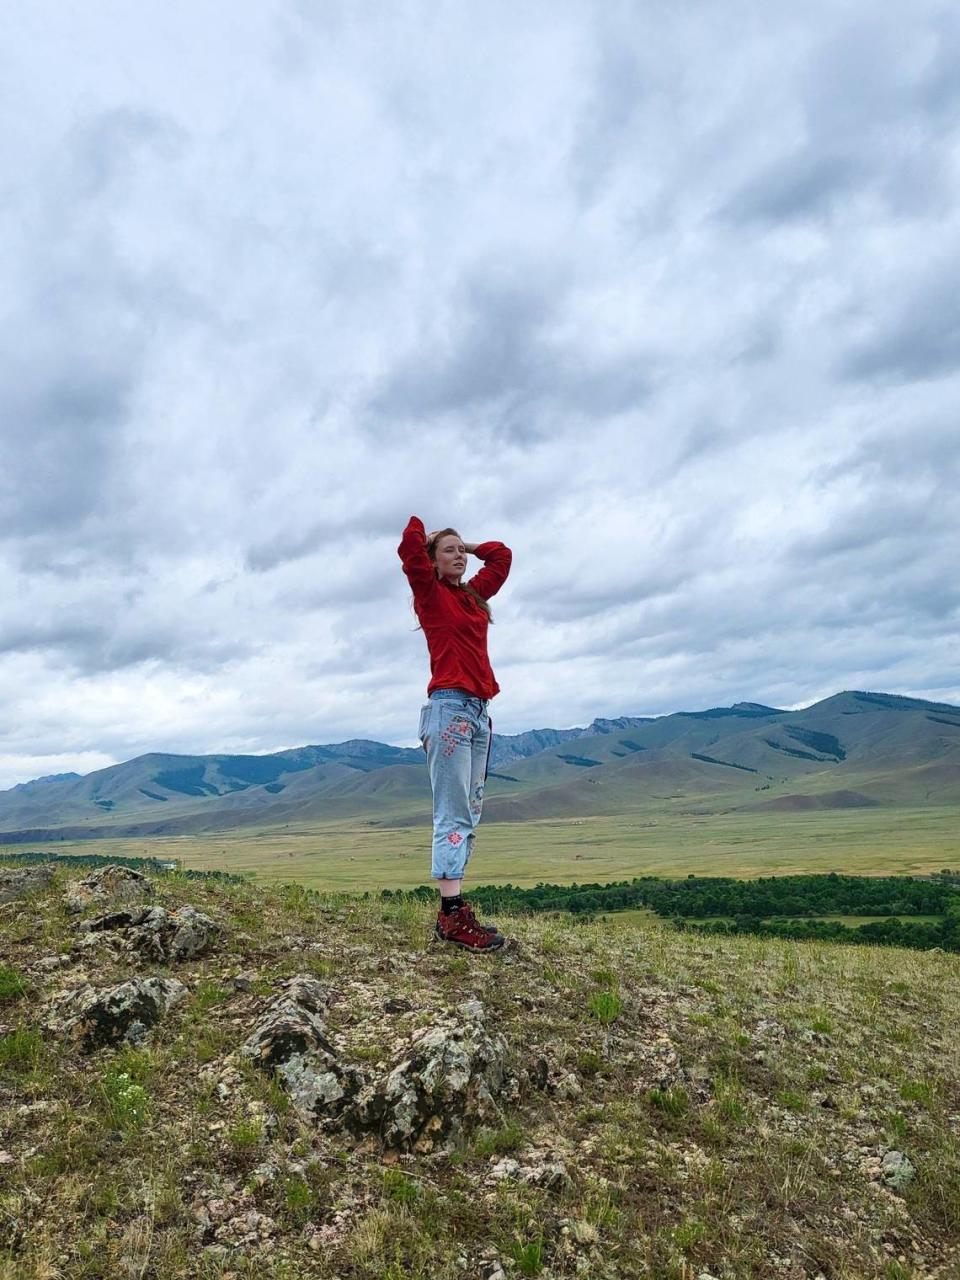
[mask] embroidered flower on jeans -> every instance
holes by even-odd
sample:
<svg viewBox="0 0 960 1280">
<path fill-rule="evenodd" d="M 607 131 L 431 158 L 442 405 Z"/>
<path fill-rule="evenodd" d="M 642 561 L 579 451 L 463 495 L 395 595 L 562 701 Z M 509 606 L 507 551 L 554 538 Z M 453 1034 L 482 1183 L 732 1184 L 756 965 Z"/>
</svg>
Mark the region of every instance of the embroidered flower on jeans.
<svg viewBox="0 0 960 1280">
<path fill-rule="evenodd" d="M 462 841 L 464 837 L 459 832 L 450 832 L 447 837 L 448 842 L 457 847 Z"/>
</svg>

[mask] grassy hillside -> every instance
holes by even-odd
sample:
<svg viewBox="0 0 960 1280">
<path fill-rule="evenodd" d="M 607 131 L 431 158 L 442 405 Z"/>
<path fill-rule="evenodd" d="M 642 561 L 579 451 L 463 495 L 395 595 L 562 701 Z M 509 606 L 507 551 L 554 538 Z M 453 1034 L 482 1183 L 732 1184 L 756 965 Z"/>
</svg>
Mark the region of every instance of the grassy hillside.
<svg viewBox="0 0 960 1280">
<path fill-rule="evenodd" d="M 841 871 L 864 874 L 924 874 L 960 864 L 960 821 L 955 807 L 908 809 L 716 814 L 689 812 L 684 800 L 624 817 L 532 821 L 524 825 L 483 821 L 469 875 L 471 883 L 514 883 L 608 881 L 640 875 L 757 875 Z M 60 841 L 23 848 L 181 859 L 184 866 L 240 872 L 265 883 L 290 879 L 313 888 L 352 891 L 415 886 L 429 880 L 430 826 L 426 817 L 416 825 L 399 828 L 369 820 L 234 831 L 167 838 Z"/>
<path fill-rule="evenodd" d="M 705 1274 L 730 1280 L 958 1277 L 960 1228 L 960 960 L 947 955 L 750 939 L 687 938 L 650 919 L 569 929 L 552 919 L 503 919 L 514 942 L 496 957 L 472 957 L 429 943 L 430 908 L 308 896 L 296 888 L 191 883 L 173 875 L 156 882 L 156 901 L 171 910 L 188 902 L 215 919 L 225 932 L 207 955 L 177 964 L 132 957 L 102 934 L 84 935 L 63 908 L 61 871 L 52 887 L 0 907 L 3 948 L 0 1113 L 0 1276 L 4 1280 L 227 1279 L 462 1280 L 525 1276 L 688 1279 Z M 467 999 L 503 1040 L 507 1073 L 483 1118 L 469 1119 L 449 1149 L 410 1150 L 299 1117 L 285 1086 L 238 1053 L 281 981 L 298 972 L 318 977 L 331 996 L 326 1029 L 334 1052 L 373 1076 L 402 1061 L 416 1029 L 459 1025 Z M 185 996 L 140 1044 L 83 1049 L 46 1026 L 60 995 L 81 985 L 106 986 L 136 976 L 176 977 Z"/>
</svg>

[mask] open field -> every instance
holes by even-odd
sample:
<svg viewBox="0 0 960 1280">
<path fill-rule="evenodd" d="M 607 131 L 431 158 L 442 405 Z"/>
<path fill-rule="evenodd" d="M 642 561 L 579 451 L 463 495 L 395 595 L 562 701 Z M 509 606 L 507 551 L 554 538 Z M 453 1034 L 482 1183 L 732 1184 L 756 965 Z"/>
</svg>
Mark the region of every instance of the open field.
<svg viewBox="0 0 960 1280">
<path fill-rule="evenodd" d="M 686 814 L 655 812 L 623 818 L 592 818 L 481 825 L 469 878 L 476 883 L 509 883 L 528 887 L 542 881 L 561 883 L 607 882 L 647 874 L 681 877 L 691 874 L 752 878 L 760 875 L 837 872 L 867 874 L 922 874 L 960 865 L 960 810 L 953 807 L 905 809 L 862 809 L 760 814 Z M 46 846 L 64 853 L 98 853 L 180 859 L 186 868 L 227 870 L 263 881 L 295 881 L 317 889 L 347 891 L 410 887 L 429 882 L 429 828 L 391 828 L 355 821 L 191 836 L 62 842 Z"/>
</svg>

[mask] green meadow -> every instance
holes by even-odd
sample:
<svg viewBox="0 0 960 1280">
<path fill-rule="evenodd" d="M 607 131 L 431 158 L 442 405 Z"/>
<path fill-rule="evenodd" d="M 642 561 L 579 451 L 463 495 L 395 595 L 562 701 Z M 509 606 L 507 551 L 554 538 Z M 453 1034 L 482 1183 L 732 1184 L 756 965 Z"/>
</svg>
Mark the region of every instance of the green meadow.
<svg viewBox="0 0 960 1280">
<path fill-rule="evenodd" d="M 649 874 L 661 876 L 714 875 L 751 878 L 761 875 L 836 872 L 856 874 L 925 874 L 960 865 L 960 809 L 953 807 L 877 808 L 763 814 L 751 813 L 697 814 L 656 811 L 640 815 L 482 824 L 468 877 L 475 883 L 601 883 Z M 430 881 L 430 826 L 393 828 L 356 820 L 184 836 L 56 842 L 55 851 L 178 859 L 187 868 L 227 870 L 262 882 L 293 881 L 316 889 L 354 892 L 374 888 L 410 888 Z"/>
</svg>

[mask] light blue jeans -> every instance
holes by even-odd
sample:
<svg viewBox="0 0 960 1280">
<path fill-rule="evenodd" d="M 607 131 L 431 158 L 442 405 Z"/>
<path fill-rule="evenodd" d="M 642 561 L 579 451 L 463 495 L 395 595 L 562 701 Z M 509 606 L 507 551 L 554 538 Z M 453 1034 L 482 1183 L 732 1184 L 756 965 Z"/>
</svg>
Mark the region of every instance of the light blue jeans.
<svg viewBox="0 0 960 1280">
<path fill-rule="evenodd" d="M 488 702 L 461 689 L 436 689 L 421 710 L 418 737 L 426 753 L 433 796 L 432 878 L 462 879 L 475 844 L 475 830 L 480 820 L 492 735 L 492 724 L 488 712 Z"/>
</svg>

